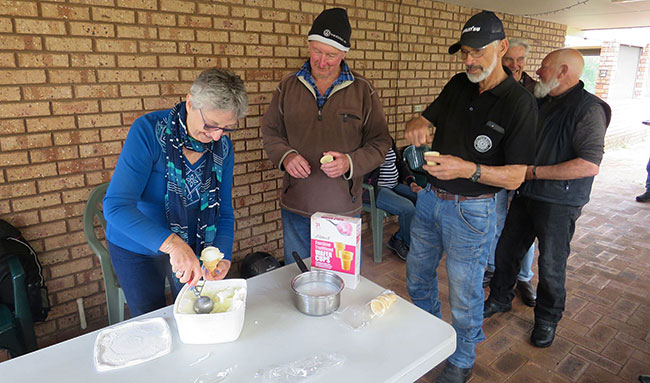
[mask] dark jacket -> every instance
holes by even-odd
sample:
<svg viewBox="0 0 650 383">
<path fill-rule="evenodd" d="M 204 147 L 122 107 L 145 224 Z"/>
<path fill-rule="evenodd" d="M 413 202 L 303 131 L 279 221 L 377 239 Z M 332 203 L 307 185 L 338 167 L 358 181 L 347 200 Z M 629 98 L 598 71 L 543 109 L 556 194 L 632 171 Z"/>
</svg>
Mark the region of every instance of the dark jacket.
<svg viewBox="0 0 650 383">
<path fill-rule="evenodd" d="M 577 158 L 572 147 L 573 138 L 577 124 L 585 115 L 586 111 L 595 104 L 599 104 L 605 112 L 607 127 L 611 119 L 611 110 L 607 103 L 583 89 L 584 85 L 581 80 L 566 96 L 563 102 L 558 102 L 556 106 L 548 112 L 541 124 L 542 128 L 537 134 L 536 155 L 534 164 L 538 166 L 559 164 Z M 521 195 L 535 200 L 571 206 L 582 206 L 588 202 L 594 178 L 593 176 L 570 180 L 530 180 L 525 182 L 520 189 Z M 540 106 L 546 99 L 539 100 Z"/>
<path fill-rule="evenodd" d="M 397 148 L 394 139 L 392 139 L 392 148 L 396 155 L 396 166 L 399 174 L 398 178 L 398 182 L 407 184 L 408 186 L 411 182 L 415 182 L 415 178 L 411 172 L 406 162 L 402 157 L 401 152 Z M 362 182 L 373 186 L 374 188 L 375 199 L 376 199 L 379 191 L 377 184 L 379 178 L 380 168 L 378 167 L 371 172 L 365 175 Z M 363 203 L 369 203 L 370 199 L 368 191 L 364 189 L 363 194 Z"/>
<path fill-rule="evenodd" d="M 537 82 L 529 76 L 526 72 L 522 72 L 522 75 L 520 80 L 520 84 L 527 90 L 532 94 L 534 94 L 534 89 Z"/>
</svg>

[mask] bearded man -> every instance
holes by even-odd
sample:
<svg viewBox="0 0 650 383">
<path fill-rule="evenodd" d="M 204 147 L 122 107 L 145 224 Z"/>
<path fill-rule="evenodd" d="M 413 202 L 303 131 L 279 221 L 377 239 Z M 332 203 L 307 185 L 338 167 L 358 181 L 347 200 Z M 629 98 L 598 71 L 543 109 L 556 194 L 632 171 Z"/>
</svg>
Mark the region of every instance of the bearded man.
<svg viewBox="0 0 650 383">
<path fill-rule="evenodd" d="M 457 52 L 467 71 L 455 75 L 423 113 L 408 122 L 405 135 L 408 141 L 417 146 L 428 144 L 441 155 L 425 157 L 433 164 L 422 166 L 427 172 L 427 187 L 418 193 L 415 217 L 412 221 L 410 251 L 407 260 L 407 285 L 409 294 L 414 304 L 441 318 L 441 305 L 438 295 L 437 268 L 444 252 L 446 257 L 452 324 L 457 334 L 457 349 L 449 358 L 437 382 L 466 382 L 470 377 L 476 355 L 475 346 L 485 339 L 482 329 L 484 292 L 482 286 L 483 275 L 495 230 L 495 194 L 503 188 L 516 189 L 523 182 L 527 166 L 534 160 L 534 128 L 537 122 L 537 110 L 534 97 L 515 81 L 508 70 L 501 65 L 501 59 L 508 48 L 502 23 L 494 13 L 485 11 L 471 17 L 464 26 L 460 40 L 449 48 L 450 55 Z M 435 138 L 431 133 L 435 125 Z"/>
<path fill-rule="evenodd" d="M 564 310 L 566 295 L 565 284 L 566 266 L 576 222 L 584 205 L 588 202 L 594 177 L 598 172 L 603 153 L 605 133 L 611 118 L 611 109 L 605 102 L 585 90 L 583 82 L 579 80 L 584 67 L 583 57 L 577 50 L 565 48 L 554 51 L 545 57 L 537 71 L 540 81 L 535 87 L 534 94 L 539 100 L 539 114 L 535 160 L 526 170 L 526 181 L 512 201 L 495 255 L 496 270 L 490 284 L 490 296 L 485 302 L 484 317 L 488 318 L 496 313 L 509 311 L 514 294 L 513 289 L 522 258 L 536 236 L 539 241 L 539 277 L 534 326 L 531 336 L 531 343 L 538 347 L 549 347 L 554 340 L 556 328 Z"/>
</svg>

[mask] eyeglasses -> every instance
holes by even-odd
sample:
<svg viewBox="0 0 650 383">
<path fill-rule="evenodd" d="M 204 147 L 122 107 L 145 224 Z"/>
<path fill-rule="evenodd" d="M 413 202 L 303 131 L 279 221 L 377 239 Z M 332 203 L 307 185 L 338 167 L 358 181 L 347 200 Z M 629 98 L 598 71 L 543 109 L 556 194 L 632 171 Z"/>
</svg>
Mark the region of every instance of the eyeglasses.
<svg viewBox="0 0 650 383">
<path fill-rule="evenodd" d="M 469 51 L 462 49 L 459 50 L 459 54 L 461 58 L 461 59 L 466 60 L 468 55 L 474 58 L 478 58 L 482 57 L 485 53 L 485 49 L 487 45 L 481 48 L 473 48 L 473 49 Z"/>
<path fill-rule="evenodd" d="M 212 131 L 221 130 L 224 132 L 232 132 L 236 131 L 239 126 L 239 121 L 238 121 L 234 124 L 228 126 L 222 127 L 207 124 L 201 109 L 199 109 L 200 114 L 202 118 L 204 125 L 204 130 L 208 131 Z"/>
</svg>

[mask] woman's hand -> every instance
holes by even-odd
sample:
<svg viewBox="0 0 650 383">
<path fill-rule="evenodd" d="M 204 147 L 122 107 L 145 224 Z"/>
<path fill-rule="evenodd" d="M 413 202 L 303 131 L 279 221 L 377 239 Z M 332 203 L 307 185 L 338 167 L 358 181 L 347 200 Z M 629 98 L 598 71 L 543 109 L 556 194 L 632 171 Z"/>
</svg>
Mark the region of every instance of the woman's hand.
<svg viewBox="0 0 650 383">
<path fill-rule="evenodd" d="M 202 268 L 203 272 L 203 276 L 205 280 L 219 280 L 224 279 L 228 272 L 231 266 L 231 261 L 223 259 L 218 263 L 214 273 L 210 273 L 208 269 L 204 267 Z"/>
<path fill-rule="evenodd" d="M 173 271 L 179 279 L 181 283 L 187 283 L 191 286 L 195 286 L 203 275 L 199 261 L 191 247 L 175 234 L 171 234 L 163 243 L 159 250 L 170 255 L 170 263 Z"/>
</svg>

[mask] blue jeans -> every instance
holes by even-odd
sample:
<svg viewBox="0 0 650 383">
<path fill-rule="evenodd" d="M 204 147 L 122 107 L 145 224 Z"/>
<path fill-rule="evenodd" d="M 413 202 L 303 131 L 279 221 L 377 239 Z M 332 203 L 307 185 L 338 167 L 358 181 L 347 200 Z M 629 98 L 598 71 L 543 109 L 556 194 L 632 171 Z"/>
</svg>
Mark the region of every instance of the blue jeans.
<svg viewBox="0 0 650 383">
<path fill-rule="evenodd" d="M 411 222 L 415 213 L 415 205 L 417 198 L 417 194 L 411 191 L 410 187 L 404 184 L 399 183 L 395 187 L 391 189 L 383 187 L 378 188 L 378 194 L 376 202 L 377 207 L 389 212 L 390 213 L 398 216 L 399 226 L 399 230 L 396 235 L 398 239 L 402 240 L 408 244 L 410 243 L 410 232 Z"/>
<path fill-rule="evenodd" d="M 281 209 L 281 213 L 283 225 L 283 236 L 284 248 L 285 266 L 295 262 L 291 252 L 295 252 L 303 259 L 310 257 L 311 245 L 311 217 L 306 217 L 289 211 L 285 209 Z M 359 249 L 359 255 L 361 258 L 361 249 Z"/>
<path fill-rule="evenodd" d="M 418 193 L 416 213 L 411 226 L 410 252 L 406 262 L 407 270 L 407 286 L 409 294 L 415 305 L 441 318 L 441 303 L 439 299 L 437 269 L 443 254 L 446 253 L 446 264 L 452 320 L 452 324 L 457 334 L 457 349 L 447 360 L 459 368 L 468 368 L 473 366 L 476 355 L 475 345 L 486 339 L 482 330 L 484 292 L 482 286 L 483 273 L 487 263 L 487 258 L 495 228 L 495 198 L 469 200 L 461 202 L 442 200 L 428 186 Z"/>
<path fill-rule="evenodd" d="M 650 193 L 650 158 L 649 160 L 646 169 L 647 173 L 646 184 L 646 191 L 649 191 Z"/>
<path fill-rule="evenodd" d="M 135 317 L 166 306 L 165 289 L 165 277 L 169 280 L 173 300 L 177 296 L 183 286 L 172 271 L 168 254 L 163 254 L 152 256 L 134 253 L 113 244 L 107 241 L 109 251 L 114 270 L 125 295 L 131 317 Z"/>
<path fill-rule="evenodd" d="M 310 257 L 311 239 L 310 235 L 311 221 L 310 217 L 306 217 L 289 211 L 281 208 L 281 212 L 283 227 L 283 236 L 284 248 L 285 266 L 295 262 L 291 252 L 295 252 L 303 259 Z"/>
<path fill-rule="evenodd" d="M 508 207 L 508 200 L 509 195 L 507 190 L 503 189 L 496 196 L 496 230 L 494 240 L 491 246 L 488 258 L 488 263 L 487 270 L 493 272 L 495 269 L 495 253 L 498 242 L 505 223 Z M 535 248 L 535 243 L 533 243 L 527 251 L 522 261 L 520 271 L 516 279 L 527 282 L 531 280 L 534 274 L 532 271 L 532 266 L 534 258 Z"/>
</svg>

